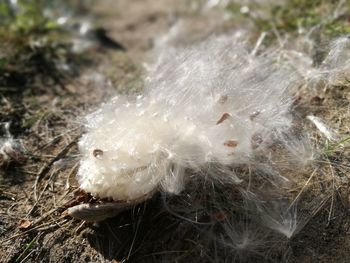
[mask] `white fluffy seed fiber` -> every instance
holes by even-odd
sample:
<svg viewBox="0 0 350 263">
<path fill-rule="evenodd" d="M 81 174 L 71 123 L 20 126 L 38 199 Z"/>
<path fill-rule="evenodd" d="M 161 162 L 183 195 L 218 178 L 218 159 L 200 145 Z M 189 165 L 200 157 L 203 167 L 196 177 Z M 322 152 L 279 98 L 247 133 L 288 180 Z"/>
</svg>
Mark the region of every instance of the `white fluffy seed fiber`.
<svg viewBox="0 0 350 263">
<path fill-rule="evenodd" d="M 239 179 L 226 167 L 257 162 L 254 158 L 256 152 L 263 152 L 277 138 L 282 138 L 292 128 L 292 118 L 290 112 L 292 97 L 290 92 L 298 78 L 292 70 L 275 60 L 276 54 L 253 55 L 242 41 L 236 41 L 234 37 L 223 36 L 211 38 L 197 45 L 178 48 L 169 47 L 161 51 L 157 61 L 149 67 L 145 80 L 145 89 L 143 95 L 133 98 L 123 96 L 115 97 L 95 112 L 87 116 L 87 131 L 80 141 L 79 146 L 82 156 L 78 177 L 81 188 L 97 197 L 107 197 L 116 200 L 133 201 L 145 198 L 160 188 L 169 193 L 178 193 L 182 190 L 187 179 L 185 169 L 205 172 L 197 174 L 204 174 L 214 177 L 223 177 L 237 183 Z"/>
</svg>

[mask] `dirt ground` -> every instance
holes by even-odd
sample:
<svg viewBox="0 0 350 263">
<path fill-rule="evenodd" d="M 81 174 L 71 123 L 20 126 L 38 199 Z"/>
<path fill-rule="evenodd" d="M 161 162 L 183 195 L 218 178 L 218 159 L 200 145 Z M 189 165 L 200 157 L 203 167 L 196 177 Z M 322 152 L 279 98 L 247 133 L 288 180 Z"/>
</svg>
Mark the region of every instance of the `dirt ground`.
<svg viewBox="0 0 350 263">
<path fill-rule="evenodd" d="M 117 216 L 97 224 L 89 224 L 64 216 L 67 205 L 74 197 L 74 193 L 78 187 L 75 177 L 79 161 L 77 142 L 82 132 L 82 117 L 116 92 L 132 93 L 139 91 L 142 86 L 140 78 L 142 71 L 142 64 L 149 55 L 156 38 L 169 29 L 175 16 L 187 14 L 186 1 L 172 0 L 155 1 L 151 0 L 104 0 L 93 5 L 92 11 L 98 24 L 109 31 L 107 35 L 126 46 L 126 52 L 96 47 L 91 52 L 94 58 L 92 62 L 62 86 L 50 81 L 45 85 L 33 83 L 17 92 L 0 94 L 0 122 L 11 121 L 10 132 L 16 138 L 22 141 L 27 153 L 27 161 L 23 164 L 13 164 L 0 171 L 0 262 L 203 262 L 209 262 L 200 246 L 187 238 L 185 234 L 189 226 L 173 217 L 162 205 L 162 197 L 157 195 L 151 200 Z M 310 220 L 306 222 L 307 226 L 284 246 L 284 252 L 274 258 L 269 258 L 266 262 L 350 262 L 350 227 L 347 185 L 326 201 Z M 348 111 L 350 94 L 348 86 L 339 94 L 330 93 L 326 94 L 328 101 L 337 100 L 337 110 Z M 342 156 L 341 162 L 347 167 L 350 156 Z M 168 247 L 172 238 L 179 239 L 177 246 Z M 348 170 L 336 172 L 348 178 Z M 263 259 L 251 259 L 251 262 L 263 262 Z M 23 129 L 23 123 L 27 123 L 27 128 Z M 158 240 L 162 243 L 154 246 Z M 316 104 L 315 110 L 320 110 Z M 163 238 L 166 233 L 168 238 Z"/>
</svg>

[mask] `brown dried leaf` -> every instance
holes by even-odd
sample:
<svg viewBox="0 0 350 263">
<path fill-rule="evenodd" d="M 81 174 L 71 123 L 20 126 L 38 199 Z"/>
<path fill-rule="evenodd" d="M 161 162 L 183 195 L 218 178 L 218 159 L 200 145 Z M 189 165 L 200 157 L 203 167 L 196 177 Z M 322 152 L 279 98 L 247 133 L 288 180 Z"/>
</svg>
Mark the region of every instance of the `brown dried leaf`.
<svg viewBox="0 0 350 263">
<path fill-rule="evenodd" d="M 21 229 L 28 229 L 32 224 L 32 222 L 27 219 L 22 219 L 19 221 L 18 228 Z"/>
</svg>

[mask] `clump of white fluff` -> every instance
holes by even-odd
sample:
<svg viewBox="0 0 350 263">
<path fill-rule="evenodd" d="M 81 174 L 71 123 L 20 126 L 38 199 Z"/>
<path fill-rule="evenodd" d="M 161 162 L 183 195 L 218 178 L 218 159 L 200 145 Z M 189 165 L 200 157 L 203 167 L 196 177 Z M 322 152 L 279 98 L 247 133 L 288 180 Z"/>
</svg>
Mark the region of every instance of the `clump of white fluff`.
<svg viewBox="0 0 350 263">
<path fill-rule="evenodd" d="M 26 160 L 25 151 L 26 153 L 24 146 L 23 146 L 21 141 L 17 139 L 14 139 L 10 132 L 10 124 L 11 123 L 8 122 L 4 123 L 0 123 L 0 128 L 2 128 L 4 132 L 4 136 L 0 137 L 0 168 L 2 167 L 6 168 L 10 163 L 16 163 L 23 164 Z"/>
<path fill-rule="evenodd" d="M 81 188 L 95 196 L 112 198 L 116 200 L 133 201 L 147 197 L 161 186 L 164 191 L 178 194 L 183 188 L 186 179 L 185 172 L 188 168 L 197 171 L 202 171 L 211 176 L 239 182 L 238 178 L 227 168 L 236 165 L 253 163 L 256 152 L 264 151 L 277 138 L 282 138 L 292 128 L 292 118 L 290 112 L 292 97 L 289 91 L 296 79 L 294 72 L 274 61 L 274 56 L 264 55 L 253 55 L 242 41 L 237 41 L 232 37 L 223 36 L 211 38 L 197 45 L 178 48 L 168 48 L 161 53 L 158 60 L 149 68 L 145 82 L 144 94 L 134 98 L 123 96 L 116 97 L 87 117 L 87 131 L 79 143 L 82 158 L 78 178 Z"/>
</svg>

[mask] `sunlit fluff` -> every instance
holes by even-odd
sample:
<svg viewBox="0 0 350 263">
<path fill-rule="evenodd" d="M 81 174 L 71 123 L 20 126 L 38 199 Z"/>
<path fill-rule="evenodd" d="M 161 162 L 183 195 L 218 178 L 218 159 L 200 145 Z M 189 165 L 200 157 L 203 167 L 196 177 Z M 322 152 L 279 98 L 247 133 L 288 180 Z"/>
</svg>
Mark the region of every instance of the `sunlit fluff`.
<svg viewBox="0 0 350 263">
<path fill-rule="evenodd" d="M 257 152 L 262 152 L 270 146 L 276 138 L 283 139 L 292 127 L 292 119 L 290 112 L 292 97 L 289 91 L 298 78 L 292 70 L 275 61 L 275 54 L 254 55 L 244 43 L 229 36 L 211 38 L 195 46 L 162 49 L 157 60 L 149 67 L 146 76 L 144 94 L 136 97 L 119 96 L 112 99 L 95 112 L 87 116 L 87 131 L 80 141 L 79 146 L 82 157 L 78 177 L 81 188 L 95 196 L 112 198 L 116 200 L 131 201 L 145 198 L 161 187 L 165 192 L 178 193 L 183 189 L 186 180 L 185 169 L 200 170 L 215 178 L 224 178 L 237 183 L 241 180 L 233 175 L 227 167 L 258 162 L 255 157 Z"/>
</svg>

